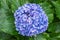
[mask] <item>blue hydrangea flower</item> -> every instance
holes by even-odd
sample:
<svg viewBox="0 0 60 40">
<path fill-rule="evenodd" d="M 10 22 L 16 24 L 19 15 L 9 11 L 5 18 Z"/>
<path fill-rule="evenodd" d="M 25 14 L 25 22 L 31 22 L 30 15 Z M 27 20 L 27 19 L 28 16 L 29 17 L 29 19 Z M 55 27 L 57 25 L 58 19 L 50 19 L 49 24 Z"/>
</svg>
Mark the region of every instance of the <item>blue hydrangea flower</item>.
<svg viewBox="0 0 60 40">
<path fill-rule="evenodd" d="M 29 4 L 24 4 L 24 5 L 18 8 L 18 10 L 16 10 L 14 14 L 15 22 L 16 29 L 19 33 L 20 34 L 24 36 L 32 36 L 37 34 L 42 33 L 46 31 L 48 26 L 48 18 L 40 5 L 32 3 L 27 3 Z"/>
</svg>

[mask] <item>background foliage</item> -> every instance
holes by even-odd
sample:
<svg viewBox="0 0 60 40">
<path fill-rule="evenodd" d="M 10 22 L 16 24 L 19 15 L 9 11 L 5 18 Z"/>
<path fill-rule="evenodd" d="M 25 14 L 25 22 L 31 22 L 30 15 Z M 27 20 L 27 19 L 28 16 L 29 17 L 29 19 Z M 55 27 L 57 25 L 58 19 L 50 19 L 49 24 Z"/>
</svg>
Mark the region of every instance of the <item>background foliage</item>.
<svg viewBox="0 0 60 40">
<path fill-rule="evenodd" d="M 60 40 L 60 0 L 0 0 L 0 40 Z M 49 19 L 49 26 L 47 31 L 41 34 L 37 35 L 37 37 L 28 37 L 20 35 L 18 33 L 15 29 L 14 20 L 14 16 L 13 16 L 15 11 L 18 7 L 23 5 L 24 4 L 26 3 L 33 3 L 40 4 L 43 8 L 47 15 Z"/>
</svg>

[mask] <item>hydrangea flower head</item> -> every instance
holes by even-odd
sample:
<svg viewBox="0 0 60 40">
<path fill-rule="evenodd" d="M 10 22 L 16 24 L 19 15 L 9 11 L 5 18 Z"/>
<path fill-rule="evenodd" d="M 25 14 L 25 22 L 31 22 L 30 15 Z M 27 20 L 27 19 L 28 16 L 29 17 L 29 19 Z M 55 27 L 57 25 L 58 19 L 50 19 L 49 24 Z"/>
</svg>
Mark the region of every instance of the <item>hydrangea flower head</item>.
<svg viewBox="0 0 60 40">
<path fill-rule="evenodd" d="M 16 29 L 19 33 L 20 34 L 24 36 L 32 36 L 37 34 L 42 33 L 46 31 L 48 27 L 48 18 L 40 5 L 32 3 L 27 3 L 29 4 L 24 4 L 24 5 L 18 8 L 18 10 L 16 10 L 14 14 L 15 22 Z"/>
</svg>

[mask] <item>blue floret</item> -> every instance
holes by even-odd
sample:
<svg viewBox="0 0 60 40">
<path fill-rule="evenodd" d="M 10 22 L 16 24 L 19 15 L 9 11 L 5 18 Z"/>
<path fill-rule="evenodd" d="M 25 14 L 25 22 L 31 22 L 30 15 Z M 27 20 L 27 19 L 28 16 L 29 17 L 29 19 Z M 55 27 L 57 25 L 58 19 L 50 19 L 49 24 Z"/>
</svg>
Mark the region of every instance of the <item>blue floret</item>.
<svg viewBox="0 0 60 40">
<path fill-rule="evenodd" d="M 18 10 L 16 10 L 14 14 L 15 22 L 16 29 L 19 33 L 20 34 L 24 36 L 32 36 L 37 34 L 42 33 L 46 31 L 48 27 L 48 17 L 47 16 L 40 5 L 32 3 L 27 3 L 29 4 L 24 4 L 24 5 L 18 8 Z"/>
</svg>

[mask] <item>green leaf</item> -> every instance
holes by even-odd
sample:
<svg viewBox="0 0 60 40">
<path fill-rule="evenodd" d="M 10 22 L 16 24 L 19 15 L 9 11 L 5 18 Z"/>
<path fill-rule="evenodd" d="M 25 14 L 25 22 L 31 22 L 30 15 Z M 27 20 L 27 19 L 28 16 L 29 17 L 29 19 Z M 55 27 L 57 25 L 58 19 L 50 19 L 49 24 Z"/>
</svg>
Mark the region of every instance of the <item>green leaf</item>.
<svg viewBox="0 0 60 40">
<path fill-rule="evenodd" d="M 1 7 L 5 9 L 9 9 L 9 8 L 6 1 L 8 0 L 1 0 Z"/>
<path fill-rule="evenodd" d="M 29 40 L 34 40 L 33 37 L 29 37 Z"/>
<path fill-rule="evenodd" d="M 60 33 L 49 33 L 50 37 L 48 40 L 60 40 Z"/>
<path fill-rule="evenodd" d="M 60 39 L 54 38 L 50 38 L 50 39 L 47 40 L 60 40 Z"/>
<path fill-rule="evenodd" d="M 6 12 L 8 11 L 2 8 L 0 10 L 0 31 L 2 31 L 6 33 L 8 33 L 12 35 L 16 35 L 18 33 L 15 31 L 14 20 L 13 16 Z M 9 14 L 11 16 L 6 16 Z"/>
<path fill-rule="evenodd" d="M 14 13 L 14 12 L 20 5 L 19 0 L 12 0 L 11 3 L 12 1 L 11 5 L 11 9 L 13 13 Z"/>
<path fill-rule="evenodd" d="M 22 6 L 23 4 L 28 3 L 28 0 L 12 0 L 12 2 L 11 7 L 13 14 L 15 10 L 19 8 L 18 7 Z"/>
<path fill-rule="evenodd" d="M 9 7 L 7 3 L 9 2 L 6 0 L 1 0 L 1 4 L 0 15 L 0 31 L 2 31 L 9 34 L 14 35 L 18 34 L 17 33 L 15 29 L 14 22 L 14 17 L 10 9 L 10 5 Z M 11 2 L 10 0 L 8 1 Z"/>
<path fill-rule="evenodd" d="M 34 40 L 48 40 L 41 34 L 39 36 L 38 34 L 35 38 L 34 36 Z"/>
<path fill-rule="evenodd" d="M 50 24 L 52 22 L 54 17 L 53 18 L 53 14 L 48 14 L 47 17 L 48 15 L 48 20 Z"/>
<path fill-rule="evenodd" d="M 13 36 L 0 31 L 0 40 L 15 40 L 17 39 Z M 13 38 L 12 39 L 12 37 L 13 37 Z"/>
<path fill-rule="evenodd" d="M 49 34 L 45 32 L 44 34 L 43 32 L 43 36 L 47 39 L 51 38 L 50 37 L 50 35 Z"/>
<path fill-rule="evenodd" d="M 47 15 L 49 20 L 49 22 L 50 24 L 53 20 L 53 9 L 51 9 L 52 6 L 47 2 L 46 1 L 42 3 L 39 3 L 42 7 Z"/>
<path fill-rule="evenodd" d="M 60 22 L 55 22 L 57 23 L 51 23 L 49 26 L 48 31 L 53 33 L 56 32 L 54 33 L 59 33 L 60 31 Z"/>
<path fill-rule="evenodd" d="M 55 1 L 57 2 L 52 1 L 53 5 L 54 4 L 56 12 L 57 17 L 60 19 L 60 1 Z"/>
<path fill-rule="evenodd" d="M 29 0 L 30 3 L 36 3 L 36 4 L 46 1 L 44 0 Z"/>
<path fill-rule="evenodd" d="M 29 40 L 46 40 L 50 38 L 49 34 L 45 32 L 46 33 L 36 35 L 31 37 L 29 37 Z M 35 39 L 33 39 L 33 38 L 34 38 Z"/>
</svg>

